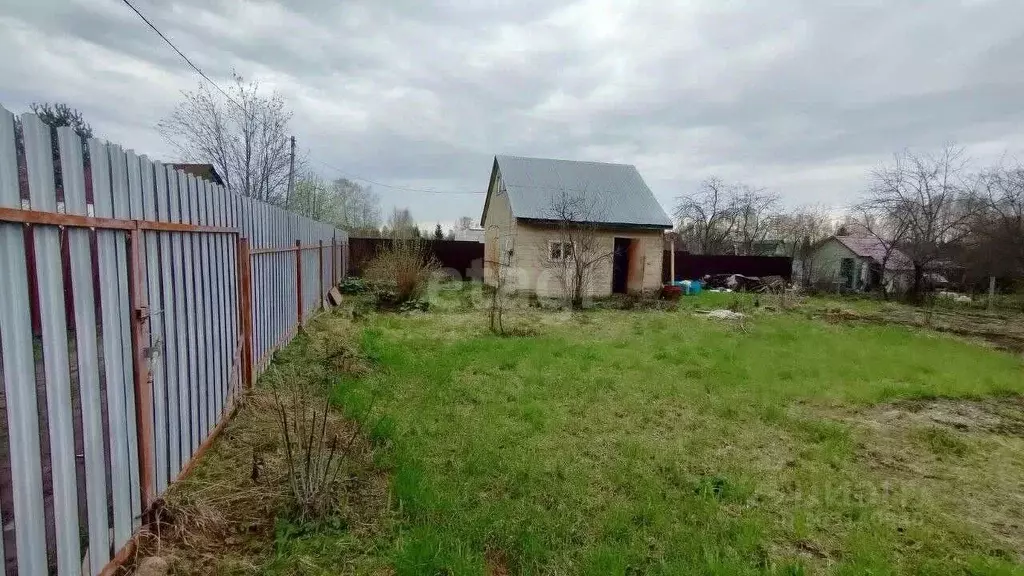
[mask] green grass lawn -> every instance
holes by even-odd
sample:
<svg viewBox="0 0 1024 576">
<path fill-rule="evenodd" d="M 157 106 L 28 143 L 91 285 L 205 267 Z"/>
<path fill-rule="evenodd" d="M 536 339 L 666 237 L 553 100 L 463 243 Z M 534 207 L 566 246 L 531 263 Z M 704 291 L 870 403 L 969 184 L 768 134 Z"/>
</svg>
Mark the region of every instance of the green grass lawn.
<svg viewBox="0 0 1024 576">
<path fill-rule="evenodd" d="M 938 410 L 978 410 L 1004 424 L 1018 422 L 1024 372 L 1021 358 L 940 335 L 902 327 L 832 324 L 800 314 L 756 311 L 741 324 L 709 320 L 692 311 L 737 301 L 734 295 L 706 294 L 671 312 L 594 311 L 575 316 L 552 312 L 523 312 L 518 321 L 530 323 L 537 335 L 505 339 L 486 333 L 484 312 L 448 310 L 417 315 L 373 315 L 354 324 L 363 350 L 375 366 L 370 375 L 341 381 L 333 391 L 336 404 L 367 423 L 383 446 L 378 463 L 392 473 L 392 493 L 400 522 L 376 550 L 398 574 L 1020 574 L 1024 553 L 1024 426 L 952 426 L 924 416 Z"/>
</svg>

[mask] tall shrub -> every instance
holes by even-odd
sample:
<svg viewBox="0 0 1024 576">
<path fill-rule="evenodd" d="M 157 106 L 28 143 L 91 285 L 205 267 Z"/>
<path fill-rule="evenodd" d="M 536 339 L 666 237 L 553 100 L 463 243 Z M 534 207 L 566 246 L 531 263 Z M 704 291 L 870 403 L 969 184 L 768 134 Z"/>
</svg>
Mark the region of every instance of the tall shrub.
<svg viewBox="0 0 1024 576">
<path fill-rule="evenodd" d="M 394 304 L 399 304 L 418 298 L 423 295 L 434 272 L 440 269 L 440 265 L 427 248 L 426 244 L 418 238 L 403 237 L 393 237 L 390 242 L 381 247 L 374 258 L 369 262 L 364 272 L 366 279 L 393 292 Z"/>
</svg>

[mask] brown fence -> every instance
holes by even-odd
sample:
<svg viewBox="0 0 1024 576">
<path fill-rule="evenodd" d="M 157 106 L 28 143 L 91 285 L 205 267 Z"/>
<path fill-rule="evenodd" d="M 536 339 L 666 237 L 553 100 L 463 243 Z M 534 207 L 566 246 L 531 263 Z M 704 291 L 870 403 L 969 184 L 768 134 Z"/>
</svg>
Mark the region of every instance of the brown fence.
<svg viewBox="0 0 1024 576">
<path fill-rule="evenodd" d="M 482 265 L 484 254 L 484 243 L 472 241 L 444 240 L 422 240 L 427 251 L 440 263 L 442 267 L 456 272 L 464 279 L 473 279 L 482 280 L 483 270 Z M 352 237 L 349 241 L 350 260 L 348 269 L 349 273 L 356 276 L 361 275 L 367 263 L 375 256 L 382 246 L 388 246 L 391 242 L 391 238 L 358 238 Z"/>
<path fill-rule="evenodd" d="M 766 276 L 775 275 L 784 277 L 787 281 L 791 280 L 792 272 L 792 259 L 788 257 L 759 256 L 709 255 L 696 255 L 683 252 L 675 252 L 675 280 L 697 279 L 710 274 L 741 274 L 747 276 Z M 671 251 L 664 251 L 662 278 L 665 283 L 670 280 L 671 270 Z"/>
</svg>

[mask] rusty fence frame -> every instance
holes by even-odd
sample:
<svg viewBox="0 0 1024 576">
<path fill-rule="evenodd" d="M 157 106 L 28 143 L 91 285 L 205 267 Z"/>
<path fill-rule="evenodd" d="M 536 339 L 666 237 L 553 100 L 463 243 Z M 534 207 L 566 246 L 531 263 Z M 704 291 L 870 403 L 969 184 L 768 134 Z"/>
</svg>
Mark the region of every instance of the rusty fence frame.
<svg viewBox="0 0 1024 576">
<path fill-rule="evenodd" d="M 250 310 L 251 302 L 249 240 L 241 236 L 241 230 L 236 228 L 143 220 L 98 217 L 12 208 L 0 208 L 0 222 L 19 223 L 29 226 L 50 226 L 122 231 L 126 233 L 128 290 L 133 384 L 135 396 L 136 433 L 138 450 L 140 499 L 144 518 L 154 503 L 152 491 L 156 466 L 152 442 L 153 426 L 153 380 L 146 354 L 146 324 L 150 316 L 147 295 L 143 285 L 145 263 L 142 257 L 143 233 L 148 231 L 230 235 L 236 239 L 238 259 L 238 311 L 241 330 L 237 336 L 229 382 L 230 393 L 226 401 L 226 408 L 220 420 L 182 469 L 176 481 L 180 481 L 190 473 L 233 416 L 238 393 L 252 386 L 251 336 L 252 332 Z M 99 574 L 112 576 L 133 554 L 140 535 L 137 531 L 111 559 Z"/>
<path fill-rule="evenodd" d="M 288 253 L 295 253 L 296 297 L 296 315 L 295 324 L 281 334 L 278 340 L 263 353 L 260 358 L 253 359 L 251 337 L 248 345 L 246 373 L 251 380 L 254 365 L 261 370 L 265 368 L 273 354 L 291 340 L 297 330 L 305 324 L 303 304 L 303 268 L 301 255 L 305 252 L 316 250 L 318 251 L 320 310 L 325 309 L 324 258 L 324 251 L 330 248 L 332 261 L 332 285 L 336 285 L 344 276 L 344 272 L 338 268 L 344 261 L 344 257 L 338 250 L 343 249 L 344 243 L 339 244 L 337 238 L 333 238 L 330 245 L 325 245 L 323 240 L 319 240 L 317 244 L 303 244 L 300 240 L 296 240 L 293 246 L 250 249 L 248 239 L 242 239 L 240 246 L 244 246 L 244 254 L 240 251 L 239 262 L 244 256 L 249 264 L 245 272 L 246 284 L 250 281 L 252 259 L 262 255 Z M 247 317 L 247 334 L 252 334 L 251 317 Z M 246 309 L 251 311 L 251 295 L 246 295 Z"/>
<path fill-rule="evenodd" d="M 294 246 L 252 249 L 241 228 L 133 219 L 99 217 L 24 209 L 0 207 L 0 222 L 23 224 L 27 226 L 49 226 L 121 231 L 126 234 L 128 294 L 133 386 L 135 394 L 136 437 L 138 449 L 139 485 L 142 516 L 146 517 L 154 502 L 153 488 L 156 465 L 152 439 L 154 430 L 153 397 L 153 377 L 146 349 L 147 331 L 146 324 L 150 318 L 148 297 L 143 283 L 146 273 L 146 262 L 142 255 L 144 232 L 168 232 L 206 234 L 224 234 L 235 238 L 238 273 L 238 304 L 239 326 L 229 379 L 229 392 L 224 411 L 219 421 L 183 466 L 176 483 L 188 476 L 234 415 L 239 395 L 252 387 L 254 380 L 254 370 L 264 367 L 274 352 L 289 342 L 299 328 L 305 324 L 302 253 L 316 250 L 319 256 L 319 311 L 326 309 L 326 282 L 336 285 L 345 277 L 346 243 L 334 237 L 328 245 L 321 239 L 315 244 L 304 244 L 297 239 Z M 252 268 L 254 259 L 260 255 L 295 252 L 296 295 L 296 324 L 284 332 L 279 340 L 258 359 L 253 359 L 253 301 Z M 138 545 L 140 532 L 136 532 L 121 549 L 117 551 L 99 574 L 113 575 L 132 557 Z M 331 279 L 324 281 L 324 257 L 329 249 L 331 260 Z"/>
</svg>

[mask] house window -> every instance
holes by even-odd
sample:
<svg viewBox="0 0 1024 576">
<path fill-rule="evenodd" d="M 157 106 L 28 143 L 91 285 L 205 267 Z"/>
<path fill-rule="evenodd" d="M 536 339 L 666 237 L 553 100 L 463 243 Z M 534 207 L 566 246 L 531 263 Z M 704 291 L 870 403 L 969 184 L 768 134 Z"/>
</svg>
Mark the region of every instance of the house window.
<svg viewBox="0 0 1024 576">
<path fill-rule="evenodd" d="M 553 242 L 549 242 L 549 258 L 553 261 L 563 261 L 571 258 L 573 251 L 571 242 L 561 242 L 555 241 Z"/>
</svg>

